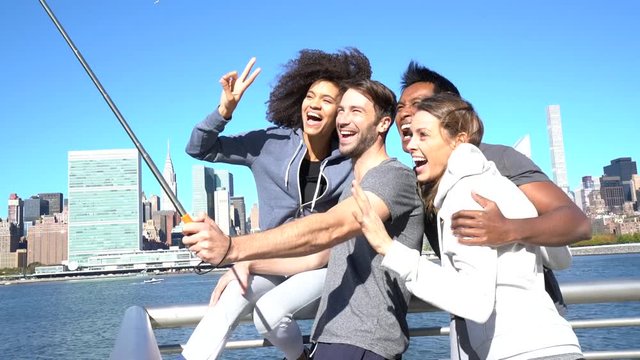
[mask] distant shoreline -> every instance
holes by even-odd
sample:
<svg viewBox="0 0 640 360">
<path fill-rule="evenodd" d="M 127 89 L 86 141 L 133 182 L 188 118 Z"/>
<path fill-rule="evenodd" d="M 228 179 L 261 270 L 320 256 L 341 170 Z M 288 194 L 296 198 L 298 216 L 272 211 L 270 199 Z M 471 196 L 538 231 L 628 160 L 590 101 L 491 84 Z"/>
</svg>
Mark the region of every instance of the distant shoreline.
<svg viewBox="0 0 640 360">
<path fill-rule="evenodd" d="M 630 243 L 628 244 L 623 244 L 601 245 L 592 246 L 570 247 L 570 250 L 573 256 L 590 255 L 600 255 L 613 254 L 636 253 L 640 253 L 640 243 Z"/>
<path fill-rule="evenodd" d="M 74 276 L 54 278 L 41 278 L 23 279 L 17 280 L 13 279 L 9 280 L 0 278 L 0 285 L 25 284 L 37 282 L 66 281 L 97 280 L 102 280 L 115 279 L 125 277 L 141 277 L 143 279 L 149 277 L 169 276 L 172 275 L 188 273 L 190 271 L 182 271 L 178 272 L 162 272 L 158 274 L 146 274 L 146 276 L 139 273 L 99 275 Z M 595 246 L 569 247 L 573 256 L 598 255 L 620 254 L 633 253 L 640 253 L 640 243 L 631 243 L 629 244 L 597 245 Z M 424 255 L 435 258 L 434 252 L 425 252 Z M 223 272 L 228 269 L 215 269 L 212 273 Z"/>
</svg>

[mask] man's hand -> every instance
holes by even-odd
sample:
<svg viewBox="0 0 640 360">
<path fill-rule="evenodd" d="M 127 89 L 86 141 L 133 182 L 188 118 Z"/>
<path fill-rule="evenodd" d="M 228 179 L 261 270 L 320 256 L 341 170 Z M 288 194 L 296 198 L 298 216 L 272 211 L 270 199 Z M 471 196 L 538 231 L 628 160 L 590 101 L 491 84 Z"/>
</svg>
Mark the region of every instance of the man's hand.
<svg viewBox="0 0 640 360">
<path fill-rule="evenodd" d="M 219 81 L 223 90 L 220 100 L 220 104 L 218 110 L 224 119 L 230 119 L 245 90 L 250 86 L 261 71 L 261 68 L 258 68 L 250 75 L 251 70 L 256 61 L 256 57 L 250 59 L 243 72 L 239 77 L 237 71 L 233 71 L 223 75 Z"/>
<path fill-rule="evenodd" d="M 392 239 L 390 238 L 382 221 L 378 215 L 373 209 L 369 200 L 356 179 L 352 181 L 352 195 L 356 202 L 360 211 L 353 211 L 352 215 L 356 221 L 360 224 L 363 233 L 374 250 L 384 256 L 387 252 L 392 243 Z"/>
<path fill-rule="evenodd" d="M 229 237 L 223 233 L 212 219 L 202 214 L 194 218 L 192 222 L 183 224 L 183 232 L 184 236 L 182 242 L 201 259 L 206 262 L 215 265 L 219 264 L 223 259 L 229 247 Z"/>
<path fill-rule="evenodd" d="M 250 274 L 249 266 L 249 262 L 238 262 L 220 278 L 211 296 L 210 302 L 210 306 L 214 306 L 217 302 L 229 283 L 233 281 L 238 281 L 243 295 L 246 294 L 248 286 Z"/>
<path fill-rule="evenodd" d="M 482 206 L 483 210 L 462 210 L 457 212 L 452 215 L 452 226 L 453 234 L 457 236 L 459 242 L 466 245 L 473 245 L 498 246 L 507 244 L 515 241 L 511 236 L 509 228 L 509 219 L 505 218 L 496 204 L 496 203 L 477 194 L 472 192 L 472 196 L 475 201 Z"/>
</svg>

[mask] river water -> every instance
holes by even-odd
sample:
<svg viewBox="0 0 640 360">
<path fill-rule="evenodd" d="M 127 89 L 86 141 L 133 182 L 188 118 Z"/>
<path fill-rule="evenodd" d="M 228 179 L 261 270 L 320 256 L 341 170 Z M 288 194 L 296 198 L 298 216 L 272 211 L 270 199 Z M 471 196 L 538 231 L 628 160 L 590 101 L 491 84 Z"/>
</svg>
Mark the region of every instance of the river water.
<svg viewBox="0 0 640 360">
<path fill-rule="evenodd" d="M 125 310 L 132 305 L 156 306 L 206 303 L 219 274 L 200 275 L 190 274 L 161 275 L 165 280 L 155 284 L 143 284 L 144 277 L 129 277 L 73 280 L 15 284 L 0 287 L 0 359 L 108 359 L 114 343 Z M 570 282 L 613 279 L 640 278 L 640 254 L 622 254 L 615 255 L 575 256 L 572 268 L 556 273 L 560 282 Z M 598 330 L 576 330 L 584 351 L 640 348 L 640 328 L 623 327 Z M 570 305 L 567 317 L 572 319 L 640 316 L 640 301 L 614 304 L 582 305 Z M 448 357 L 448 337 L 413 337 L 409 350 L 404 354 L 403 359 L 443 359 Z M 282 355 L 273 348 L 227 351 L 222 359 L 281 359 Z M 444 313 L 409 314 L 410 327 L 447 326 L 448 316 Z M 160 344 L 186 343 L 192 328 L 156 330 L 156 338 Z M 255 338 L 257 334 L 250 324 L 240 326 L 232 338 Z M 308 333 L 311 323 L 307 321 L 301 324 L 304 333 Z M 166 355 L 164 359 L 175 359 L 175 355 Z"/>
</svg>

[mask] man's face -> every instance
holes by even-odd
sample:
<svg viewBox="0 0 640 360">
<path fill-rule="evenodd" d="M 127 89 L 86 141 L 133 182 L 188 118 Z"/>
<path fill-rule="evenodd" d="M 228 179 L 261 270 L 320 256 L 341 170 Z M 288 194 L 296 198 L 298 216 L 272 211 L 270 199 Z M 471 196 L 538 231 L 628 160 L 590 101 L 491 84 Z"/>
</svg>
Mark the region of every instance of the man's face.
<svg viewBox="0 0 640 360">
<path fill-rule="evenodd" d="M 339 151 L 345 156 L 355 158 L 359 157 L 374 144 L 377 138 L 378 134 L 375 122 L 376 118 L 375 108 L 371 100 L 359 92 L 353 89 L 349 89 L 344 93 L 339 106 L 336 121 L 336 126 L 339 137 Z"/>
<path fill-rule="evenodd" d="M 415 105 L 423 99 L 433 96 L 435 87 L 433 83 L 423 82 L 417 82 L 407 87 L 402 93 L 397 105 L 397 112 L 395 122 L 398 129 L 402 144 L 403 151 L 408 152 L 407 146 L 411 138 L 411 133 L 410 126 L 412 118 L 415 113 Z"/>
</svg>

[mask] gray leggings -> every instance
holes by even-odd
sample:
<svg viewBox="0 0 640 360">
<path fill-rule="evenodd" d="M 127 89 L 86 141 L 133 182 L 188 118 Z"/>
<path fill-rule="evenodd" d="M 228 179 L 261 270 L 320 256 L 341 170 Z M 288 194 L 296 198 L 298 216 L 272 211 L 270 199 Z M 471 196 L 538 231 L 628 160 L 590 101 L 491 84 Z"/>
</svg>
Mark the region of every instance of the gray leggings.
<svg viewBox="0 0 640 360">
<path fill-rule="evenodd" d="M 230 282 L 225 289 L 216 305 L 208 308 L 205 315 L 196 328 L 184 348 L 182 354 L 186 359 L 215 359 L 220 355 L 231 332 L 237 325 L 239 319 L 253 311 L 254 324 L 259 332 L 273 344 L 285 353 L 288 358 L 296 358 L 301 354 L 303 345 L 301 332 L 292 316 L 301 310 L 305 311 L 305 315 L 315 316 L 314 305 L 317 309 L 317 301 L 320 297 L 323 289 L 326 272 L 326 268 L 303 272 L 289 277 L 255 275 L 251 276 L 247 293 L 242 296 L 240 287 L 237 281 Z"/>
</svg>

